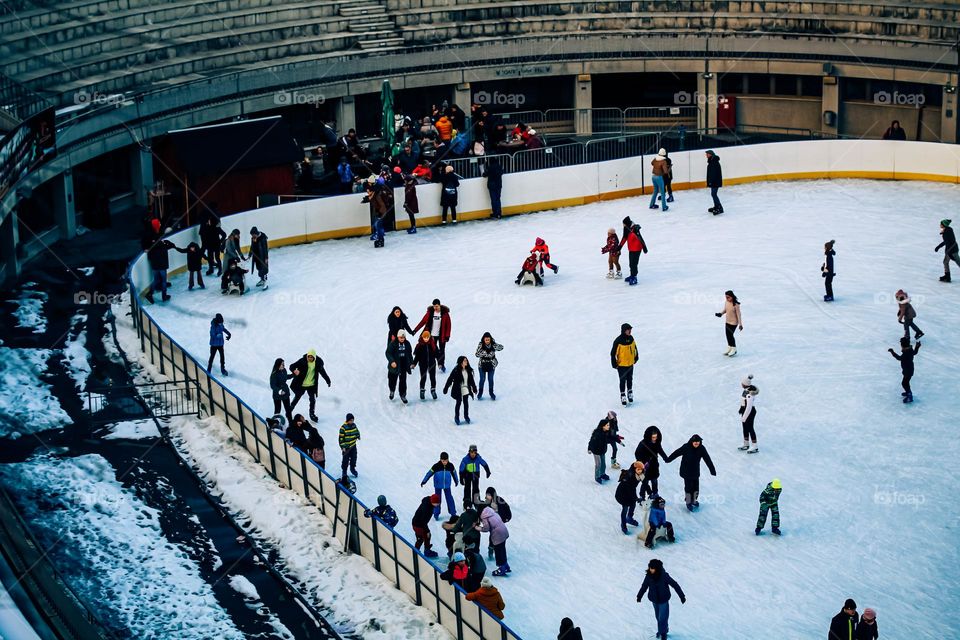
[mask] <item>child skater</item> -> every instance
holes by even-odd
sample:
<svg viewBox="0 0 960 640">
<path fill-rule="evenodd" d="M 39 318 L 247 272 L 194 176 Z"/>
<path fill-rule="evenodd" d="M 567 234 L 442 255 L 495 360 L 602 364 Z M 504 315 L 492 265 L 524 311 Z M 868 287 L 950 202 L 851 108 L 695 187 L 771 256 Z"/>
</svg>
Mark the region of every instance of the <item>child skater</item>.
<svg viewBox="0 0 960 640">
<path fill-rule="evenodd" d="M 739 412 L 743 431 L 743 445 L 737 449 L 751 453 L 758 453 L 757 438 L 754 427 L 754 422 L 756 414 L 756 409 L 754 405 L 755 397 L 759 392 L 757 387 L 753 383 L 753 375 L 751 373 L 741 381 L 742 389 Z"/>
<path fill-rule="evenodd" d="M 522 282 L 527 274 L 531 274 L 534 281 L 534 286 L 543 286 L 543 281 L 542 277 L 537 271 L 537 265 L 538 261 L 535 255 L 531 253 L 525 260 L 522 266 L 522 268 L 515 281 L 516 285 L 521 285 Z"/>
<path fill-rule="evenodd" d="M 922 345 L 918 340 L 912 348 L 909 337 L 905 337 L 900 339 L 901 353 L 899 356 L 892 348 L 888 350 L 891 355 L 900 362 L 902 371 L 903 403 L 913 403 L 913 398 L 910 383 L 912 377 L 914 373 L 914 358 Z"/>
<path fill-rule="evenodd" d="M 407 231 L 408 235 L 417 233 L 415 216 L 419 213 L 418 197 L 416 191 L 417 180 L 415 176 L 409 174 L 404 177 L 404 209 L 408 215 L 410 227 Z"/>
<path fill-rule="evenodd" d="M 189 284 L 188 289 L 193 290 L 195 277 L 197 285 L 201 289 L 205 289 L 205 285 L 202 277 L 202 265 L 203 255 L 199 244 L 195 242 L 190 242 L 186 248 L 174 247 L 178 252 L 187 254 L 187 266 L 189 273 Z"/>
<path fill-rule="evenodd" d="M 898 320 L 904 327 L 904 337 L 909 339 L 911 327 L 914 330 L 915 338 L 919 340 L 924 334 L 916 325 L 914 321 L 917 315 L 915 310 L 908 295 L 904 290 L 901 289 L 896 292 L 895 297 L 898 303 Z"/>
<path fill-rule="evenodd" d="M 618 279 L 622 278 L 621 268 L 619 263 L 620 251 L 620 240 L 614 228 L 609 228 L 607 234 L 607 241 L 605 246 L 601 250 L 601 254 L 608 254 L 608 272 L 606 277 L 609 279 Z"/>
<path fill-rule="evenodd" d="M 383 220 L 384 214 L 378 212 L 374 221 L 373 232 L 371 235 L 371 239 L 374 243 L 374 248 L 382 248 L 384 245 L 384 240 L 385 236 L 384 231 L 384 224 Z"/>
<path fill-rule="evenodd" d="M 672 523 L 666 519 L 665 508 L 665 499 L 656 493 L 651 496 L 651 506 L 648 519 L 649 528 L 648 529 L 644 546 L 651 549 L 654 547 L 654 541 L 659 528 L 665 528 L 668 542 L 675 542 L 675 538 L 674 529 Z"/>
<path fill-rule="evenodd" d="M 831 240 L 824 245 L 824 254 L 825 258 L 821 267 L 822 277 L 824 278 L 825 294 L 823 298 L 824 302 L 831 302 L 834 300 L 832 283 L 835 276 L 834 267 L 834 257 L 836 253 L 834 249 L 835 240 Z"/>
<path fill-rule="evenodd" d="M 231 340 L 231 333 L 225 328 L 223 316 L 218 312 L 211 321 L 210 330 L 210 350 L 208 363 L 206 371 L 209 375 L 216 355 L 219 354 L 221 372 L 224 376 L 228 375 L 225 365 L 224 348 L 224 339 Z"/>
<path fill-rule="evenodd" d="M 782 491 L 782 486 L 781 482 L 778 478 L 774 478 L 765 488 L 760 495 L 759 500 L 760 504 L 759 513 L 755 534 L 760 536 L 765 526 L 768 512 L 772 512 L 772 532 L 777 536 L 781 535 L 780 524 L 779 503 L 778 505 L 779 497 Z"/>
<path fill-rule="evenodd" d="M 543 267 L 544 265 L 553 270 L 556 275 L 558 272 L 558 267 L 550 262 L 550 251 L 548 246 L 542 238 L 538 237 L 535 241 L 535 245 L 531 250 L 531 254 L 538 254 L 539 258 L 538 262 L 539 266 L 539 272 L 542 277 L 543 274 Z"/>
</svg>

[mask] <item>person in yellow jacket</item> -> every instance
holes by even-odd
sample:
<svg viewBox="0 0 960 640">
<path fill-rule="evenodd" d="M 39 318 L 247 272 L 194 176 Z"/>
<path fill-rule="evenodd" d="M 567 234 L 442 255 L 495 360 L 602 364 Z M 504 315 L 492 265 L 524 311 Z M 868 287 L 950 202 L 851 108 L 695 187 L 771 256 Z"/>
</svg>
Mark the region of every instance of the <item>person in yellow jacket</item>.
<svg viewBox="0 0 960 640">
<path fill-rule="evenodd" d="M 631 334 L 632 326 L 625 322 L 621 327 L 621 334 L 615 339 L 610 354 L 612 367 L 616 369 L 619 375 L 621 400 L 623 406 L 633 402 L 633 370 L 638 358 L 636 343 Z"/>
</svg>

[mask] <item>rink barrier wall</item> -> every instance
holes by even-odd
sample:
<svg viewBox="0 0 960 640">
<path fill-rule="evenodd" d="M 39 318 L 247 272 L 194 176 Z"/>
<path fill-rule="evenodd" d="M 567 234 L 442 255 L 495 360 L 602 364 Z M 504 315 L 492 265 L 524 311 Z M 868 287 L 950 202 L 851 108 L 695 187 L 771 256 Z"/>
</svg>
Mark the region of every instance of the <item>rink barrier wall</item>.
<svg viewBox="0 0 960 640">
<path fill-rule="evenodd" d="M 168 379 L 198 381 L 204 411 L 224 420 L 239 441 L 273 478 L 314 504 L 332 523 L 334 535 L 346 549 L 364 556 L 399 589 L 430 612 L 457 640 L 519 640 L 519 636 L 484 608 L 465 599 L 463 590 L 439 579 L 439 570 L 401 535 L 377 520 L 361 516 L 367 506 L 339 485 L 338 480 L 267 427 L 266 421 L 218 379 L 207 376 L 204 366 L 160 327 L 141 303 L 140 293 L 148 290 L 152 276 L 144 253 L 131 262 L 128 275 L 133 316 L 142 350 Z M 719 148 L 725 186 L 762 181 L 837 178 L 912 180 L 960 183 L 960 146 L 935 143 L 890 141 L 826 140 L 775 143 Z M 650 155 L 504 175 L 502 203 L 505 216 L 547 210 L 651 193 Z M 243 239 L 254 225 L 267 235 L 272 247 L 369 234 L 369 210 L 360 193 L 277 205 L 224 217 L 223 230 L 239 229 Z M 704 151 L 672 152 L 675 190 L 704 188 L 705 167 Z M 487 218 L 491 208 L 484 178 L 462 180 L 459 195 L 460 220 Z M 422 208 L 416 224 L 427 226 L 440 223 L 440 185 L 419 185 L 417 197 Z M 167 236 L 180 247 L 198 239 L 196 226 Z M 171 274 L 185 270 L 185 254 L 170 254 Z M 402 213 L 403 189 L 395 190 L 399 229 L 408 225 Z M 710 197 L 703 195 L 705 207 Z"/>
</svg>

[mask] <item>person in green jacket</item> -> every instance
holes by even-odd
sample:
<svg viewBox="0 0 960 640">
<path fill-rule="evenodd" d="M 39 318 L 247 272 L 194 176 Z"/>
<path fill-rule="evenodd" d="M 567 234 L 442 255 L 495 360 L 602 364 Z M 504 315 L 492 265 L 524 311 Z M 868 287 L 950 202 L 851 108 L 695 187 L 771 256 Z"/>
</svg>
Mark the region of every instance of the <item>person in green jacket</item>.
<svg viewBox="0 0 960 640">
<path fill-rule="evenodd" d="M 357 457 L 357 443 L 360 438 L 360 432 L 354 421 L 355 419 L 353 413 L 347 413 L 345 419 L 339 430 L 338 443 L 342 452 L 342 460 L 341 465 L 343 476 L 346 477 L 348 466 L 353 477 L 357 477 L 358 473 L 356 469 Z"/>
<path fill-rule="evenodd" d="M 774 478 L 761 493 L 759 498 L 760 504 L 760 509 L 755 534 L 760 535 L 766 523 L 768 511 L 772 512 L 772 532 L 776 535 L 781 535 L 780 526 L 780 518 L 778 502 L 782 490 L 782 486 L 781 482 L 778 478 Z"/>
</svg>

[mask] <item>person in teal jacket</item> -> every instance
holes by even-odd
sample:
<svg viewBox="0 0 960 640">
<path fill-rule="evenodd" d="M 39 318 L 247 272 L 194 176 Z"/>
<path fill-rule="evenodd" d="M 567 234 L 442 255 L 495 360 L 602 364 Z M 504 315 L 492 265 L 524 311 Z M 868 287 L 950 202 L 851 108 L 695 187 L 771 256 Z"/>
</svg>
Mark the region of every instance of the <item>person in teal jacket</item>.
<svg viewBox="0 0 960 640">
<path fill-rule="evenodd" d="M 459 466 L 460 479 L 463 489 L 464 494 L 463 503 L 465 507 L 471 504 L 475 505 L 480 501 L 479 490 L 479 485 L 480 473 L 481 467 L 486 473 L 486 477 L 489 478 L 491 474 L 490 469 L 486 461 L 479 455 L 477 445 L 471 443 L 467 455 L 463 457 Z"/>
<path fill-rule="evenodd" d="M 768 511 L 772 512 L 772 532 L 776 535 L 781 535 L 780 526 L 780 518 L 778 502 L 782 490 L 782 486 L 781 482 L 778 478 L 774 478 L 761 493 L 759 498 L 760 504 L 760 509 L 755 534 L 760 535 L 766 523 Z"/>
<path fill-rule="evenodd" d="M 448 453 L 444 451 L 440 456 L 440 460 L 431 467 L 425 475 L 420 485 L 423 487 L 432 476 L 435 493 L 439 498 L 441 492 L 445 497 L 449 515 L 457 515 L 455 504 L 451 491 L 451 487 L 459 484 L 456 468 L 450 462 Z M 435 520 L 439 520 L 441 508 L 439 502 L 434 507 L 434 516 Z"/>
</svg>

